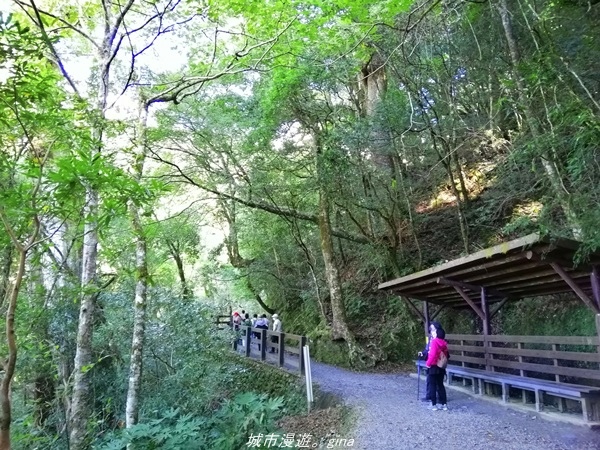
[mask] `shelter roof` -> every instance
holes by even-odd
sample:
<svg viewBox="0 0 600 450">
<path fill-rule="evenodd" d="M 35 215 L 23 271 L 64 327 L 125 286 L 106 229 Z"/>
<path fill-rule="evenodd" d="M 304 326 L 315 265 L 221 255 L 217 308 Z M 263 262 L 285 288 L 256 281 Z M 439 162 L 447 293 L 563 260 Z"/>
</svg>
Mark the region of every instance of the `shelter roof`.
<svg viewBox="0 0 600 450">
<path fill-rule="evenodd" d="M 378 287 L 382 290 L 389 290 L 406 297 L 430 302 L 436 304 L 454 307 L 467 306 L 461 293 L 474 294 L 479 297 L 482 287 L 486 288 L 486 297 L 489 303 L 570 292 L 574 292 L 587 303 L 585 297 L 593 303 L 587 306 L 600 311 L 600 303 L 598 291 L 598 275 L 593 265 L 600 267 L 600 251 L 591 255 L 588 262 L 574 267 L 573 258 L 582 243 L 566 239 L 551 239 L 535 233 L 511 241 L 506 242 L 416 273 L 382 283 Z"/>
</svg>

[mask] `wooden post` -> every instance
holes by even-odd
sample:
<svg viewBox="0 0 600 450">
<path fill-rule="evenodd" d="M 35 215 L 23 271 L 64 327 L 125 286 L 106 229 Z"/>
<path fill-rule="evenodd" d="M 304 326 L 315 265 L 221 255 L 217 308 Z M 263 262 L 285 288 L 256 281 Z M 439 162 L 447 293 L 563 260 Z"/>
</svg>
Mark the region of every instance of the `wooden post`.
<svg viewBox="0 0 600 450">
<path fill-rule="evenodd" d="M 278 349 L 279 355 L 279 366 L 282 367 L 284 366 L 284 344 L 285 334 L 283 333 L 279 333 Z"/>
<path fill-rule="evenodd" d="M 303 355 L 304 347 L 306 344 L 306 338 L 305 336 L 301 336 L 300 341 L 300 351 L 299 370 L 301 374 L 304 374 L 304 360 Z"/>
<path fill-rule="evenodd" d="M 250 357 L 251 349 L 251 348 L 252 326 L 247 326 L 245 332 L 246 330 L 245 355 L 246 357 Z"/>
<path fill-rule="evenodd" d="M 560 345 L 558 344 L 552 344 L 552 349 L 554 352 L 558 352 L 560 349 Z M 556 358 L 553 359 L 553 364 L 555 367 L 559 366 L 558 359 Z M 560 376 L 559 374 L 555 374 L 555 380 L 556 382 L 560 382 L 561 381 Z"/>
<path fill-rule="evenodd" d="M 425 334 L 428 339 L 430 334 L 429 331 L 430 320 L 429 309 L 429 304 L 426 300 L 423 303 L 423 314 L 424 324 Z"/>
<path fill-rule="evenodd" d="M 557 405 L 560 412 L 565 412 L 567 408 L 566 399 L 562 397 L 557 397 Z M 552 349 L 555 353 L 556 352 L 560 351 L 560 344 L 552 344 Z M 559 359 L 554 357 L 553 361 L 553 365 L 556 367 L 560 366 L 559 365 Z M 557 374 L 555 374 L 555 381 L 557 382 L 561 382 L 561 375 Z"/>
<path fill-rule="evenodd" d="M 590 275 L 591 279 L 591 283 L 593 296 L 597 306 L 600 308 L 600 275 L 597 267 L 595 266 L 594 266 Z"/>
<path fill-rule="evenodd" d="M 481 310 L 483 314 L 482 321 L 483 326 L 484 342 L 484 357 L 486 361 L 486 370 L 490 371 L 494 371 L 493 365 L 488 364 L 488 360 L 493 358 L 492 354 L 488 352 L 488 348 L 492 344 L 486 339 L 490 334 L 490 326 L 489 309 L 486 296 L 486 289 L 483 287 L 481 287 L 480 294 L 481 306 Z"/>
<path fill-rule="evenodd" d="M 600 314 L 596 314 L 595 319 L 596 326 L 598 338 L 600 339 Z M 600 345 L 597 347 L 599 352 L 600 352 Z"/>
<path fill-rule="evenodd" d="M 267 330 L 265 329 L 261 329 L 261 338 L 260 336 L 261 342 L 260 346 L 261 356 L 261 360 L 264 361 L 266 360 L 266 354 L 267 334 Z"/>
<path fill-rule="evenodd" d="M 523 404 L 527 404 L 527 392 L 525 389 L 521 389 L 521 396 L 523 400 Z M 522 342 L 518 342 L 516 347 L 520 350 L 524 349 L 525 347 Z M 525 372 L 523 369 L 519 369 L 519 374 L 523 377 L 525 376 Z M 524 362 L 523 361 L 523 358 L 520 354 L 518 357 L 520 363 Z"/>
</svg>

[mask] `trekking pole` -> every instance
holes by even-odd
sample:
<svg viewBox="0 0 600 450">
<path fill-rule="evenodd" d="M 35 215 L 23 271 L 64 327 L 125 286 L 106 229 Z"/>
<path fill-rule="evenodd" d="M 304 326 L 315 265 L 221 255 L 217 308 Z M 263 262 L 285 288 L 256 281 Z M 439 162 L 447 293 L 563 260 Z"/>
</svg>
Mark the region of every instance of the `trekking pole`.
<svg viewBox="0 0 600 450">
<path fill-rule="evenodd" d="M 417 389 L 417 401 L 419 400 L 420 396 L 420 381 L 421 367 L 420 360 L 417 360 L 418 370 L 418 375 L 417 373 L 418 378 Z"/>
</svg>

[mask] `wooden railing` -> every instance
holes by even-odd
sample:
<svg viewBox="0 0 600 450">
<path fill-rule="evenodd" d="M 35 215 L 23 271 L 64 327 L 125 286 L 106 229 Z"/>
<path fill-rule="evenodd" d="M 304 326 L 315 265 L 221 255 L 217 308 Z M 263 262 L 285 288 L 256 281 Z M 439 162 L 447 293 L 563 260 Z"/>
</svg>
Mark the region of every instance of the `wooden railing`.
<svg viewBox="0 0 600 450">
<path fill-rule="evenodd" d="M 473 335 L 449 334 L 445 337 L 449 344 L 450 364 L 454 364 L 496 372 L 568 383 L 595 386 L 600 386 L 600 339 L 596 337 L 568 336 L 527 336 L 493 335 L 487 336 Z"/>
<path fill-rule="evenodd" d="M 232 319 L 231 315 L 217 315 L 219 316 L 215 316 L 215 323 L 218 329 L 225 329 L 227 325 L 228 326 L 231 327 L 232 325 Z"/>
<path fill-rule="evenodd" d="M 280 367 L 285 367 L 291 369 L 297 369 L 301 374 L 304 373 L 304 362 L 302 351 L 307 342 L 306 337 L 289 333 L 277 332 L 259 328 L 255 328 L 248 326 L 240 326 L 239 332 L 242 342 L 242 349 L 246 357 L 254 357 L 262 361 L 275 363 Z M 235 351 L 239 350 L 238 339 L 236 339 L 233 345 Z"/>
</svg>

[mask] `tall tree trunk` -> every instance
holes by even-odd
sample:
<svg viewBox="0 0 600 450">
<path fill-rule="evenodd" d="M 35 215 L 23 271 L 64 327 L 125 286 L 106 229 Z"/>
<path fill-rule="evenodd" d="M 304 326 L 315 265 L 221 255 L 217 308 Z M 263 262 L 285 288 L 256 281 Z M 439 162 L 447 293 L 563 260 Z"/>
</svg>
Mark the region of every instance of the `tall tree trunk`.
<svg viewBox="0 0 600 450">
<path fill-rule="evenodd" d="M 0 450 L 10 450 L 11 446 L 10 433 L 10 429 L 12 417 L 11 392 L 11 384 L 15 369 L 17 357 L 17 347 L 14 326 L 16 306 L 19 293 L 22 284 L 25 271 L 25 265 L 27 250 L 21 247 L 18 251 L 18 263 L 16 277 L 10 293 L 6 315 L 5 331 L 8 350 L 8 357 L 3 364 L 4 374 L 0 383 L 0 409 L 1 413 L 0 424 Z"/>
<path fill-rule="evenodd" d="M 191 292 L 188 286 L 184 271 L 183 260 L 179 252 L 173 252 L 172 256 L 176 264 L 177 270 L 181 285 L 182 291 L 182 298 L 185 300 L 189 300 L 191 297 Z"/>
<path fill-rule="evenodd" d="M 378 53 L 374 52 L 367 63 L 362 68 L 359 77 L 359 91 L 361 95 L 363 115 L 371 120 L 371 130 L 369 136 L 369 142 L 367 150 L 377 171 L 383 170 L 386 175 L 391 176 L 393 171 L 393 165 L 389 134 L 377 120 L 376 114 L 378 108 L 387 89 L 387 82 L 385 70 L 385 62 Z M 373 238 L 381 233 L 381 219 L 372 211 L 367 209 L 366 215 L 369 233 Z M 366 198 L 373 202 L 374 198 L 373 173 L 367 168 L 371 165 L 366 165 L 362 180 Z M 395 234 L 393 229 L 390 234 Z M 385 183 L 390 181 L 386 178 Z"/>
<path fill-rule="evenodd" d="M 92 362 L 92 333 L 95 304 L 97 293 L 96 279 L 98 235 L 97 228 L 98 194 L 91 186 L 86 194 L 86 204 L 83 246 L 82 275 L 82 291 L 77 334 L 76 349 L 73 368 L 73 382 L 70 414 L 69 415 L 69 444 L 70 450 L 82 450 L 88 447 L 87 422 L 90 416 L 90 400 L 91 382 L 90 378 L 91 372 L 89 368 Z"/>
<path fill-rule="evenodd" d="M 4 374 L 0 383 L 0 450 L 10 450 L 11 446 L 10 435 L 10 429 L 12 418 L 11 389 L 11 385 L 14 375 L 17 358 L 17 346 L 15 332 L 15 315 L 19 293 L 22 285 L 26 266 L 26 260 L 28 253 L 33 247 L 38 237 L 40 229 L 40 223 L 36 215 L 33 218 L 34 228 L 32 233 L 26 244 L 21 244 L 18 240 L 16 235 L 6 219 L 0 208 L 0 218 L 6 228 L 12 243 L 17 251 L 18 262 L 16 275 L 11 287 L 6 314 L 5 328 L 6 344 L 8 351 L 8 356 L 3 363 Z M 39 187 L 39 183 L 33 193 L 34 198 Z"/>
<path fill-rule="evenodd" d="M 442 153 L 437 143 L 438 139 L 437 135 L 431 129 L 431 134 L 433 145 L 441 163 L 445 169 L 448 176 L 452 192 L 456 200 L 456 204 L 457 212 L 463 245 L 464 250 L 468 255 L 469 251 L 469 235 L 468 224 L 464 212 L 462 198 L 457 187 L 453 171 L 452 172 L 451 160 L 447 160 L 449 157 L 448 153 L 449 149 L 442 144 L 444 146 L 446 153 Z"/>
<path fill-rule="evenodd" d="M 13 261 L 13 253 L 14 249 L 12 245 L 7 245 L 2 252 L 2 256 L 0 264 L 0 307 L 2 307 L 9 289 L 9 283 L 10 273 Z"/>
<path fill-rule="evenodd" d="M 417 262 L 416 267 L 418 271 L 422 264 L 422 253 L 416 229 L 415 219 L 413 213 L 413 207 L 411 203 L 409 194 L 407 191 L 406 182 L 404 174 L 404 170 L 401 165 L 402 164 L 400 158 L 396 155 L 404 156 L 405 152 L 403 140 L 400 141 L 401 148 L 401 152 L 399 152 L 394 140 L 393 142 L 396 149 L 396 154 L 393 159 L 395 171 L 395 179 L 397 187 L 402 190 L 404 200 L 406 204 L 406 208 L 410 226 L 411 233 L 415 243 L 415 247 L 417 251 Z M 394 265 L 398 271 L 398 278 L 400 275 L 397 258 L 393 257 L 395 261 Z"/>
<path fill-rule="evenodd" d="M 74 364 L 73 385 L 72 391 L 71 408 L 69 416 L 69 442 L 70 450 L 83 450 L 89 446 L 87 422 L 90 416 L 90 404 L 91 372 L 89 368 L 92 362 L 92 345 L 93 323 L 95 308 L 95 301 L 98 293 L 97 280 L 98 218 L 99 194 L 95 186 L 86 182 L 86 205 L 84 209 L 85 224 L 84 229 L 81 282 L 82 289 Z M 109 36 L 106 36 L 99 54 L 101 63 L 100 85 L 97 96 L 96 107 L 99 117 L 92 134 L 98 145 L 90 151 L 90 160 L 99 156 L 102 150 L 104 125 L 109 87 L 110 49 L 112 44 Z"/>
<path fill-rule="evenodd" d="M 330 300 L 332 316 L 332 338 L 335 340 L 344 340 L 350 344 L 354 344 L 354 337 L 347 324 L 343 295 L 337 263 L 335 258 L 330 216 L 330 209 L 329 194 L 327 190 L 325 170 L 324 165 L 322 143 L 319 137 L 315 135 L 316 145 L 316 163 L 317 181 L 319 185 L 319 209 L 318 214 L 320 237 L 320 245 L 324 263 L 326 280 L 330 294 Z"/>
<path fill-rule="evenodd" d="M 347 324 L 342 289 L 340 281 L 338 268 L 335 259 L 333 241 L 331 231 L 328 194 L 322 188 L 319 193 L 319 224 L 321 249 L 324 262 L 326 280 L 329 288 L 331 305 L 332 319 L 332 336 L 334 340 L 343 339 L 348 342 L 353 342 L 354 338 L 349 329 Z"/>
<path fill-rule="evenodd" d="M 130 362 L 129 381 L 126 404 L 126 428 L 130 428 L 138 422 L 138 418 L 143 364 L 143 355 L 145 328 L 145 321 L 147 301 L 147 290 L 149 276 L 147 262 L 147 241 L 141 218 L 142 209 L 130 201 L 130 215 L 136 241 L 136 283 L 134 305 L 134 320 Z M 138 123 L 137 144 L 134 167 L 134 175 L 138 182 L 141 181 L 146 154 L 146 138 L 148 107 L 145 102 L 141 102 L 140 114 Z"/>
<path fill-rule="evenodd" d="M 371 55 L 369 60 L 362 68 L 359 81 L 359 85 L 363 92 L 363 104 L 364 114 L 369 118 L 376 119 L 377 110 L 387 89 L 387 82 L 385 68 L 385 62 L 379 53 L 375 52 Z M 375 121 L 372 125 L 372 130 L 370 135 L 372 159 L 378 168 L 386 170 L 390 176 L 393 170 L 392 154 L 390 148 L 389 133 L 387 133 L 383 126 Z"/>
<path fill-rule="evenodd" d="M 520 70 L 521 56 L 514 30 L 507 0 L 500 0 L 498 7 L 510 55 L 516 85 L 517 93 L 528 127 L 534 139 L 538 139 L 543 133 L 532 108 L 526 92 L 527 88 L 526 83 Z M 581 230 L 577 215 L 573 209 L 571 203 L 571 196 L 564 186 L 562 178 L 555 161 L 554 150 L 551 148 L 546 150 L 540 158 L 541 163 L 547 176 L 553 191 L 565 215 L 568 224 L 575 238 L 581 238 Z"/>
<path fill-rule="evenodd" d="M 275 314 L 276 310 L 272 308 L 267 305 L 261 297 L 259 293 L 252 285 L 249 279 L 247 277 L 247 283 L 246 281 L 247 286 L 250 291 L 254 295 L 255 299 L 260 306 L 270 315 Z"/>
</svg>

